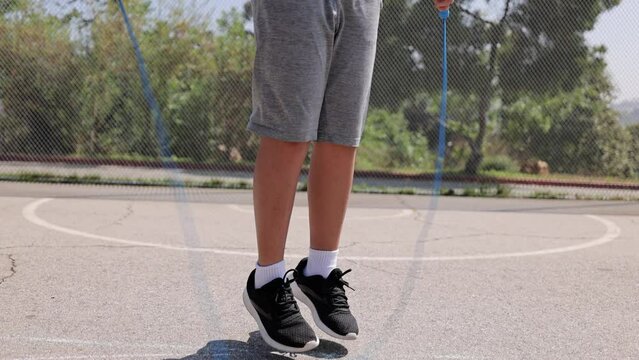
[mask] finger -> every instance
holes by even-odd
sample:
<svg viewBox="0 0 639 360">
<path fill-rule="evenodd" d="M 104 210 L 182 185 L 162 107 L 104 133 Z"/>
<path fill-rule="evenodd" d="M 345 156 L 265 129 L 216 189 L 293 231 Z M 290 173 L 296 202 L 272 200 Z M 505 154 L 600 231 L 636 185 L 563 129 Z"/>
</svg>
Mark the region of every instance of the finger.
<svg viewBox="0 0 639 360">
<path fill-rule="evenodd" d="M 435 0 L 436 6 L 440 11 L 448 10 L 450 6 L 453 1 L 449 0 Z"/>
</svg>

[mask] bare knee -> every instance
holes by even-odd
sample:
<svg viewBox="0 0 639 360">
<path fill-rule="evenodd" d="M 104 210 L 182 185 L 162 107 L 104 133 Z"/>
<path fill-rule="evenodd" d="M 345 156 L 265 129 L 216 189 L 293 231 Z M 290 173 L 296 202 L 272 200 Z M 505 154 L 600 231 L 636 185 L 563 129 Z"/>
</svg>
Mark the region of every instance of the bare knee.
<svg viewBox="0 0 639 360">
<path fill-rule="evenodd" d="M 268 148 L 272 150 L 279 151 L 289 154 L 298 154 L 303 153 L 305 154 L 309 147 L 310 142 L 294 142 L 284 141 L 272 138 L 266 137 L 261 137 L 261 142 L 260 146 L 263 148 Z"/>
</svg>

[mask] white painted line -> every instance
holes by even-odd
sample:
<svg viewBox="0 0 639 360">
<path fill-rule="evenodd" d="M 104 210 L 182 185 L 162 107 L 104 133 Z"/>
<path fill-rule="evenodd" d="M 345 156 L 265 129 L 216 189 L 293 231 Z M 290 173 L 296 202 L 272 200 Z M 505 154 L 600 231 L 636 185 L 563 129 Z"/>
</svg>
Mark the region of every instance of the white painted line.
<svg viewBox="0 0 639 360">
<path fill-rule="evenodd" d="M 0 340 L 5 341 L 9 341 L 21 343 L 26 341 L 33 342 L 39 342 L 59 344 L 82 345 L 89 345 L 105 347 L 114 347 L 118 348 L 125 347 L 131 347 L 138 348 L 142 347 L 157 348 L 180 349 L 191 349 L 194 347 L 190 345 L 174 344 L 141 343 L 130 343 L 114 341 L 97 341 L 91 340 L 69 339 L 49 337 L 30 337 L 14 336 L 8 337 L 0 337 Z"/>
<path fill-rule="evenodd" d="M 602 224 L 606 227 L 606 233 L 601 237 L 585 243 L 564 247 L 525 252 L 501 253 L 455 256 L 411 257 L 407 256 L 403 257 L 348 256 L 340 256 L 340 259 L 358 261 L 397 261 L 401 262 L 420 261 L 448 261 L 483 260 L 549 255 L 577 251 L 605 244 L 614 240 L 621 235 L 621 229 L 612 221 L 592 215 L 585 216 Z M 48 229 L 68 234 L 107 242 L 144 247 L 150 247 L 167 250 L 180 251 L 204 252 L 225 255 L 257 257 L 257 253 L 208 248 L 193 248 L 142 242 L 129 240 L 89 233 L 49 223 L 37 216 L 36 211 L 42 205 L 53 200 L 49 198 L 43 198 L 26 205 L 22 212 L 25 219 L 34 224 Z M 296 258 L 302 258 L 306 256 L 299 254 L 287 254 L 287 257 Z"/>
<path fill-rule="evenodd" d="M 416 260 L 431 261 L 475 260 L 494 259 L 521 257 L 538 256 L 562 253 L 570 252 L 589 248 L 605 244 L 614 240 L 621 235 L 621 229 L 613 222 L 594 215 L 585 215 L 585 216 L 601 223 L 606 226 L 606 233 L 601 237 L 592 241 L 576 245 L 563 247 L 524 252 L 501 253 L 459 256 L 449 256 L 427 257 L 416 259 L 409 257 L 378 257 L 356 256 L 350 256 L 350 260 L 389 261 L 412 261 Z"/>
<path fill-rule="evenodd" d="M 164 359 L 168 357 L 178 357 L 183 355 L 177 354 L 110 354 L 108 355 L 88 355 L 66 356 L 42 357 L 36 357 L 13 358 L 10 360 L 69 360 L 92 359 L 128 359 L 151 358 L 155 358 Z"/>
<path fill-rule="evenodd" d="M 412 215 L 413 211 L 408 209 L 404 209 L 397 213 L 389 215 L 367 216 L 349 216 L 347 213 L 346 219 L 347 221 L 358 220 L 372 220 L 391 219 L 407 217 Z M 235 211 L 242 213 L 253 215 L 254 213 L 252 209 L 247 209 L 238 205 L 230 204 L 226 206 Z M 295 216 L 295 218 L 300 219 L 308 220 L 310 218 L 307 216 Z"/>
<path fill-rule="evenodd" d="M 160 244 L 141 242 L 94 234 L 52 224 L 38 217 L 35 211 L 43 204 L 54 200 L 49 198 L 45 198 L 33 202 L 27 205 L 23 210 L 23 216 L 32 223 L 45 228 L 56 231 L 76 236 L 113 243 L 117 243 L 131 246 L 150 247 L 167 250 L 180 251 L 203 252 L 208 252 L 223 255 L 248 256 L 256 257 L 257 253 L 234 251 L 210 248 L 192 248 Z"/>
</svg>

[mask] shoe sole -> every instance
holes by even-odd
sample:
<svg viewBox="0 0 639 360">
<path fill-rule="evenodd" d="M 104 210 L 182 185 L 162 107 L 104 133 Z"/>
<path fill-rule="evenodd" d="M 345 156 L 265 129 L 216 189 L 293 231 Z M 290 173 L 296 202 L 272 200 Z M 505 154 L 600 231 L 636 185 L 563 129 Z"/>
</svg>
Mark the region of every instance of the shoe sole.
<svg viewBox="0 0 639 360">
<path fill-rule="evenodd" d="M 243 302 L 246 308 L 251 315 L 257 323 L 260 333 L 264 341 L 270 346 L 282 352 L 289 353 L 304 352 L 309 351 L 315 348 L 319 345 L 319 339 L 317 338 L 313 341 L 308 342 L 304 347 L 300 348 L 287 346 L 278 342 L 269 336 L 261 320 L 257 311 L 254 307 L 252 302 L 249 297 L 245 287 L 243 294 Z"/>
<path fill-rule="evenodd" d="M 338 339 L 345 340 L 357 340 L 358 335 L 354 333 L 350 333 L 343 335 L 338 334 L 333 331 L 326 325 L 322 322 L 315 307 L 313 303 L 304 293 L 299 287 L 296 283 L 292 283 L 291 286 L 292 291 L 295 297 L 303 303 L 310 309 L 315 323 L 322 331 L 331 336 Z"/>
</svg>

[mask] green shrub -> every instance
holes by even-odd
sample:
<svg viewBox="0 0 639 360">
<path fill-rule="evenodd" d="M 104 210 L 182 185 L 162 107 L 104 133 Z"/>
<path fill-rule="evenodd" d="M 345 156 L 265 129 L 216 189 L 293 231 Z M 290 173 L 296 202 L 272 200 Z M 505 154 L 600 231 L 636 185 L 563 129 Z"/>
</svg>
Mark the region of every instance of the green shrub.
<svg viewBox="0 0 639 360">
<path fill-rule="evenodd" d="M 506 185 L 499 184 L 497 187 L 497 191 L 496 194 L 498 197 L 502 197 L 506 198 L 510 197 L 510 196 L 512 192 L 512 188 L 510 186 Z"/>
<path fill-rule="evenodd" d="M 535 199 L 544 199 L 548 200 L 548 199 L 552 200 L 557 199 L 566 199 L 568 195 L 561 193 L 556 193 L 549 191 L 538 191 L 536 192 L 535 192 L 531 195 L 528 197 Z"/>
<path fill-rule="evenodd" d="M 639 177 L 639 124 L 635 124 L 627 127 L 627 129 L 630 135 L 631 140 L 630 145 L 630 152 L 629 156 L 631 163 L 630 165 L 635 176 Z"/>
<path fill-rule="evenodd" d="M 455 196 L 456 194 L 454 189 L 450 188 L 448 189 L 442 189 L 441 191 L 441 195 L 446 196 Z"/>
<path fill-rule="evenodd" d="M 630 174 L 629 143 L 629 133 L 619 124 L 618 115 L 610 106 L 608 97 L 590 84 L 570 92 L 562 93 L 551 97 L 533 96 L 523 97 L 504 108 L 504 126 L 501 134 L 504 140 L 510 144 L 510 152 L 518 158 L 532 158 L 544 160 L 549 163 L 554 173 L 577 174 L 592 176 L 609 176 L 626 177 Z"/>
<path fill-rule="evenodd" d="M 383 110 L 372 110 L 369 115 L 366 124 L 362 142 L 358 151 L 357 168 L 361 170 L 388 170 L 392 171 L 405 170 L 424 172 L 432 169 L 426 137 L 408 130 L 407 122 L 401 113 L 393 113 Z"/>
<path fill-rule="evenodd" d="M 480 167 L 480 171 L 489 171 L 512 172 L 519 172 L 519 167 L 516 161 L 507 156 L 503 155 L 499 155 L 497 156 L 490 156 L 485 158 Z"/>
</svg>

